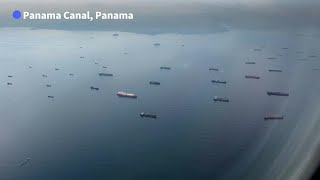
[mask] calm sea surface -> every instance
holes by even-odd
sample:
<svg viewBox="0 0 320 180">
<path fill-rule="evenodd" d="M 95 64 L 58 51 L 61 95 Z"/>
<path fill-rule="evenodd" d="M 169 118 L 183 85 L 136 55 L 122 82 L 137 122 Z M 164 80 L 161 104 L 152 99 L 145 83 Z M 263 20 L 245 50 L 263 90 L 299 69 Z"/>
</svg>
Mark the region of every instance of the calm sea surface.
<svg viewBox="0 0 320 180">
<path fill-rule="evenodd" d="M 295 168 L 304 164 L 305 157 L 311 154 L 319 138 L 320 72 L 312 69 L 320 68 L 320 37 L 309 32 L 298 36 L 296 32 L 288 33 L 272 31 L 233 31 L 215 34 L 185 35 L 174 34 L 148 35 L 118 32 L 34 30 L 23 28 L 2 28 L 0 35 L 0 179 L 24 179 L 28 180 L 43 179 L 93 179 L 126 180 L 132 179 L 147 180 L 167 180 L 248 179 L 288 179 Z M 118 98 L 116 94 L 119 90 L 137 94 L 137 99 Z M 289 97 L 268 97 L 266 91 L 281 91 L 290 93 Z M 263 117 L 268 114 L 286 116 L 283 121 L 264 121 Z M 216 103 L 212 100 L 215 95 L 230 98 L 230 103 Z M 157 113 L 157 120 L 139 117 L 140 112 Z M 260 80 L 244 79 L 245 74 L 261 76 Z M 212 79 L 226 80 L 227 84 L 211 84 Z M 113 73 L 114 77 L 98 77 L 100 72 Z M 283 73 L 270 73 L 267 69 L 282 69 Z M 160 81 L 160 86 L 148 85 L 151 80 Z M 209 67 L 218 67 L 220 72 L 209 71 Z M 159 66 L 170 66 L 171 70 L 160 70 Z M 246 65 L 245 61 L 256 61 L 255 65 Z M 98 87 L 100 91 L 91 91 L 90 86 Z M 31 158 L 25 165 L 19 167 L 27 158 Z M 152 46 L 155 43 L 161 43 L 159 47 Z M 111 35 L 115 33 L 119 33 L 118 38 Z M 253 51 L 258 48 L 263 51 Z M 47 83 L 53 87 L 46 87 Z M 47 97 L 54 96 L 54 100 Z"/>
</svg>

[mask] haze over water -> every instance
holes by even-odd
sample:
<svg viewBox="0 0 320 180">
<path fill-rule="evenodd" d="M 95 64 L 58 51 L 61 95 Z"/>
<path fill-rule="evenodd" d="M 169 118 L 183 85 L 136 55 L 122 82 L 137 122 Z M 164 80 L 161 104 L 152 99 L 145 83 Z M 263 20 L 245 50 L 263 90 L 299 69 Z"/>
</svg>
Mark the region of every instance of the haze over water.
<svg viewBox="0 0 320 180">
<path fill-rule="evenodd" d="M 258 5 L 255 11 L 247 7 L 206 5 L 198 4 L 192 10 L 189 5 L 177 10 L 156 8 L 154 16 L 150 16 L 150 12 L 139 11 L 139 6 L 135 5 L 136 19 L 133 23 L 121 22 L 98 23 L 89 25 L 85 22 L 35 21 L 31 23 L 26 21 L 12 21 L 7 13 L 0 14 L 4 20 L 0 30 L 0 115 L 0 179 L 137 179 L 171 180 L 182 179 L 267 179 L 303 179 L 309 176 L 317 161 L 316 152 L 319 141 L 320 63 L 318 26 L 317 17 L 307 5 L 298 8 L 270 9 L 262 11 Z M 137 99 L 118 98 L 117 91 L 136 93 Z M 265 115 L 284 115 L 284 121 L 264 121 Z M 289 97 L 268 96 L 267 91 L 289 92 Z M 157 119 L 140 118 L 140 112 L 157 114 Z M 230 98 L 230 103 L 214 102 L 213 96 Z M 260 80 L 244 79 L 246 74 L 260 76 Z M 210 83 L 215 79 L 228 81 L 226 85 Z M 100 72 L 113 73 L 113 77 L 99 77 Z M 159 81 L 161 86 L 151 86 L 148 81 Z M 269 69 L 282 69 L 282 73 L 268 72 Z M 169 66 L 171 70 L 160 70 L 160 66 Z M 98 87 L 100 91 L 91 91 L 90 86 Z M 304 11 L 304 19 L 295 15 Z M 219 68 L 218 72 L 208 70 L 212 67 Z M 31 160 L 19 167 L 29 156 Z M 247 61 L 253 61 L 257 64 L 248 65 Z M 157 48 L 154 43 L 161 43 Z M 313 6 L 313 10 L 320 6 Z"/>
<path fill-rule="evenodd" d="M 1 67 L 1 129 L 1 179 L 179 179 L 266 179 L 290 175 L 289 169 L 285 165 L 289 163 L 294 168 L 299 165 L 292 158 L 298 161 L 306 155 L 318 137 L 318 113 L 319 97 L 317 93 L 320 87 L 317 78 L 320 72 L 311 70 L 319 65 L 319 58 L 310 58 L 306 61 L 295 60 L 301 56 L 316 55 L 320 39 L 309 34 L 303 37 L 281 32 L 235 31 L 219 34 L 195 35 L 184 35 L 166 34 L 154 36 L 121 32 L 119 37 L 112 37 L 113 32 L 104 32 L 90 31 L 80 32 L 45 30 L 31 30 L 23 28 L 2 29 L 0 47 L 2 54 Z M 263 117 L 269 113 L 284 115 L 284 121 L 264 121 Z M 290 97 L 267 97 L 266 92 L 271 90 L 289 92 Z M 119 91 L 134 92 L 139 99 L 118 98 L 115 93 Z M 150 112 L 159 115 L 156 120 L 139 118 L 139 112 Z M 229 98 L 231 103 L 214 103 L 212 98 L 216 95 Z M 245 79 L 244 74 L 252 74 L 261 76 L 260 80 Z M 220 79 L 228 81 L 226 85 L 212 84 L 211 79 Z M 113 73 L 115 77 L 98 77 L 99 72 Z M 150 86 L 148 82 L 152 80 L 161 81 L 161 86 Z M 282 69 L 283 73 L 269 73 L 267 69 Z M 32 158 L 24 167 L 17 167 L 28 157 Z M 218 67 L 222 72 L 210 72 L 208 67 Z M 165 65 L 173 68 L 169 71 L 163 71 L 158 68 Z M 256 65 L 246 65 L 245 61 L 256 61 Z M 90 90 L 90 86 L 100 87 L 99 91 Z M 303 47 L 290 42 L 304 42 Z M 55 99 L 48 99 L 47 95 L 53 95 Z M 159 47 L 152 46 L 157 42 L 161 43 Z M 304 54 L 296 54 L 296 51 L 304 51 Z M 7 86 L 6 82 L 12 82 L 13 86 Z M 278 57 L 268 61 L 267 57 Z M 260 47 L 262 51 L 252 51 Z M 46 84 L 53 85 L 49 89 Z M 287 46 L 288 50 L 280 49 Z M 42 77 L 42 73 L 49 77 Z"/>
</svg>

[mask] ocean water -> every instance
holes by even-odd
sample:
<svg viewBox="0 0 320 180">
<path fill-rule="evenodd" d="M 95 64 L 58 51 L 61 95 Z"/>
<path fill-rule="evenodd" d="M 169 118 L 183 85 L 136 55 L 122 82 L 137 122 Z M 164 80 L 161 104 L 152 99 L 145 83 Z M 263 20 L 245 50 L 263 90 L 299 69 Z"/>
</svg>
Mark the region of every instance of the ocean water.
<svg viewBox="0 0 320 180">
<path fill-rule="evenodd" d="M 320 68 L 319 37 L 311 32 L 300 32 L 305 36 L 297 35 L 297 32 L 235 30 L 223 33 L 182 35 L 178 34 L 147 35 L 124 32 L 37 30 L 22 28 L 2 28 L 0 35 L 0 115 L 0 179 L 96 179 L 121 180 L 125 179 L 158 180 L 195 179 L 199 180 L 216 179 L 292 179 L 300 177 L 313 168 L 311 158 L 319 141 L 320 71 L 312 69 Z M 119 90 L 135 93 L 138 99 L 119 98 L 116 94 Z M 289 97 L 268 97 L 266 91 L 282 91 L 291 93 Z M 281 121 L 264 121 L 263 117 L 269 114 L 285 115 L 285 119 Z M 230 98 L 230 103 L 216 103 L 212 100 L 215 95 Z M 140 112 L 157 113 L 157 119 L 140 118 Z M 261 80 L 245 79 L 245 74 L 259 75 Z M 99 72 L 113 73 L 114 77 L 98 77 Z M 226 80 L 227 84 L 211 84 L 212 79 Z M 282 69 L 283 73 L 270 73 L 267 69 Z M 160 86 L 148 85 L 151 80 L 160 81 Z M 220 72 L 210 72 L 209 67 L 218 67 Z M 160 70 L 159 66 L 170 66 L 171 70 Z M 246 65 L 245 61 L 255 61 L 256 65 Z M 91 91 L 90 86 L 98 87 L 100 91 Z M 29 162 L 19 167 L 29 157 Z M 159 47 L 152 46 L 155 43 L 161 43 Z M 263 51 L 253 51 L 258 47 Z M 268 57 L 277 57 L 270 61 Z M 118 37 L 111 36 L 118 32 Z M 48 89 L 47 84 L 53 85 Z M 47 97 L 54 96 L 54 100 Z"/>
</svg>

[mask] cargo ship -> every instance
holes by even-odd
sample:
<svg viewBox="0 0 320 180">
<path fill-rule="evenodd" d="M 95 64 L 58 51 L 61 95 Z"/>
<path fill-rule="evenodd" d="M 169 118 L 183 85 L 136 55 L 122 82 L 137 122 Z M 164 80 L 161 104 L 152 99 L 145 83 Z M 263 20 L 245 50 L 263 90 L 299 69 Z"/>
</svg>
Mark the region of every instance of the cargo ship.
<svg viewBox="0 0 320 180">
<path fill-rule="evenodd" d="M 282 72 L 282 70 L 273 69 L 271 69 L 267 71 L 271 72 Z"/>
<path fill-rule="evenodd" d="M 172 69 L 169 67 L 164 66 L 160 67 L 160 69 L 168 70 Z"/>
<path fill-rule="evenodd" d="M 260 77 L 259 76 L 249 75 L 245 75 L 245 78 L 250 79 L 260 79 Z"/>
<path fill-rule="evenodd" d="M 264 120 L 282 120 L 285 118 L 282 116 L 266 116 L 265 115 Z"/>
<path fill-rule="evenodd" d="M 141 114 L 140 112 L 140 117 L 145 118 L 143 117 L 152 118 L 156 119 L 156 115 L 154 114 L 150 114 L 142 112 Z"/>
<path fill-rule="evenodd" d="M 109 73 L 100 73 L 97 75 L 102 76 L 113 76 L 113 74 Z"/>
<path fill-rule="evenodd" d="M 219 71 L 219 69 L 217 68 L 209 68 L 209 71 Z"/>
<path fill-rule="evenodd" d="M 216 103 L 218 101 L 221 102 L 229 102 L 229 99 L 225 98 L 223 98 L 215 96 L 213 99 Z"/>
<path fill-rule="evenodd" d="M 160 82 L 154 81 L 150 81 L 149 84 L 154 85 L 160 85 Z"/>
<path fill-rule="evenodd" d="M 120 97 L 126 97 L 133 98 L 137 98 L 137 96 L 136 95 L 132 93 L 128 93 L 120 91 L 116 94 Z"/>
<path fill-rule="evenodd" d="M 256 62 L 245 62 L 245 64 L 256 64 Z"/>
<path fill-rule="evenodd" d="M 268 91 L 267 93 L 270 97 L 271 95 L 278 96 L 289 96 L 289 93 L 278 92 L 274 92 Z"/>
<path fill-rule="evenodd" d="M 99 90 L 99 88 L 92 86 L 89 88 L 92 90 Z"/>
<path fill-rule="evenodd" d="M 226 84 L 227 82 L 226 81 L 216 80 L 211 80 L 212 84 L 213 83 Z"/>
</svg>

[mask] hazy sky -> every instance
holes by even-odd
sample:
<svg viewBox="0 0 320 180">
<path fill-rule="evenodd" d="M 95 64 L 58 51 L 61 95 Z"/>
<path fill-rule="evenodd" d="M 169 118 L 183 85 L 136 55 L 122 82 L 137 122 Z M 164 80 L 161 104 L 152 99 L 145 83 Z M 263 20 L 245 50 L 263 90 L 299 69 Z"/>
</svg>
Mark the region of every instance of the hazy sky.
<svg viewBox="0 0 320 180">
<path fill-rule="evenodd" d="M 216 2 L 222 2 L 227 3 L 225 2 L 232 3 L 276 3 L 283 2 L 290 3 L 297 2 L 301 3 L 314 2 L 319 2 L 319 0 L 151 0 L 153 1 L 147 0 L 66 0 L 68 1 L 64 0 L 0 0 L 3 2 L 43 2 L 68 2 L 66 3 L 74 2 L 78 2 L 93 3 L 97 2 L 101 3 L 101 2 L 105 3 L 116 2 L 126 2 L 130 3 L 139 2 L 164 2 L 162 3 L 169 2 L 205 2 L 209 3 Z"/>
</svg>

